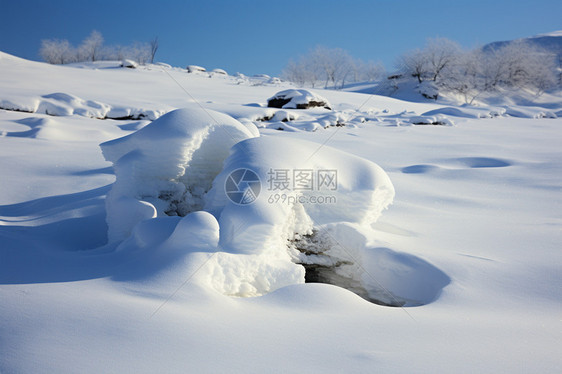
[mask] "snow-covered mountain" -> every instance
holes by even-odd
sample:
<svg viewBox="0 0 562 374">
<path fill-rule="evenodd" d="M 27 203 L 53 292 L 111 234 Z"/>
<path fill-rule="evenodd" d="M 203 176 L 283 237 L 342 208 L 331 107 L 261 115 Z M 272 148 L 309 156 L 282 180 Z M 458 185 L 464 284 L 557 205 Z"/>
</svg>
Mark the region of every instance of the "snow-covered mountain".
<svg viewBox="0 0 562 374">
<path fill-rule="evenodd" d="M 534 36 L 514 40 L 510 41 L 499 41 L 486 44 L 483 48 L 484 51 L 497 50 L 511 43 L 516 41 L 518 42 L 522 41 L 539 48 L 544 49 L 558 55 L 562 55 L 562 31 L 556 31 L 549 33 L 541 34 Z"/>
<path fill-rule="evenodd" d="M 228 373 L 519 372 L 557 373 L 562 363 L 560 350 L 562 185 L 561 100 L 546 94 L 533 101 L 509 97 L 487 106 L 456 106 L 442 101 L 417 103 L 362 93 L 321 90 L 297 98 L 325 98 L 330 106 L 295 109 L 301 102 L 268 107 L 268 98 L 292 96 L 290 84 L 265 77 L 230 76 L 155 65 L 126 69 L 118 61 L 57 67 L 0 54 L 0 373 L 155 373 Z"/>
</svg>

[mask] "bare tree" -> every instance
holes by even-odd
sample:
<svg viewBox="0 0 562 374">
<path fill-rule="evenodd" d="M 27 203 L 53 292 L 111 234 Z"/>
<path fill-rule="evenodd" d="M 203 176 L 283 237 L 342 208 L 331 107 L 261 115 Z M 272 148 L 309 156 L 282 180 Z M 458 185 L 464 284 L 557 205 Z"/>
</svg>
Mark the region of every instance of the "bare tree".
<svg viewBox="0 0 562 374">
<path fill-rule="evenodd" d="M 156 37 L 150 41 L 150 63 L 154 63 L 154 58 L 159 46 L 158 37 Z"/>
</svg>

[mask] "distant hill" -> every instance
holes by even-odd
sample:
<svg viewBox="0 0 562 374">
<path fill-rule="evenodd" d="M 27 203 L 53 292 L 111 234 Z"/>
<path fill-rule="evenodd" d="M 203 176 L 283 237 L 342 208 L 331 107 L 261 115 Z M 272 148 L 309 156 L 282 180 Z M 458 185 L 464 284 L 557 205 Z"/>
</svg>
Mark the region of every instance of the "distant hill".
<svg viewBox="0 0 562 374">
<path fill-rule="evenodd" d="M 508 41 L 499 41 L 490 43 L 481 48 L 486 52 L 499 49 L 513 42 L 518 41 L 524 41 L 532 45 L 551 51 L 555 54 L 562 55 L 562 30 L 544 34 L 542 34 L 526 38 L 524 38 Z"/>
</svg>

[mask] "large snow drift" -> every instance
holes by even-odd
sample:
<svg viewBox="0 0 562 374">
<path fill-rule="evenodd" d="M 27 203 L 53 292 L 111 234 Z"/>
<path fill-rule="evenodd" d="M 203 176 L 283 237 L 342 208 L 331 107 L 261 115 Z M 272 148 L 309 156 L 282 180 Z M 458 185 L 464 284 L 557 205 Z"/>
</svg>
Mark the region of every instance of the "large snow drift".
<svg viewBox="0 0 562 374">
<path fill-rule="evenodd" d="M 203 195 L 210 189 L 213 179 L 220 171 L 231 146 L 244 139 L 259 136 L 257 129 L 246 126 L 227 115 L 195 106 L 170 112 L 133 134 L 101 144 L 102 151 L 106 160 L 112 162 L 117 179 L 108 195 L 106 203 L 109 242 L 121 240 L 127 237 L 136 223 L 144 219 L 165 215 L 178 215 L 183 216 L 192 211 L 201 209 Z"/>
<path fill-rule="evenodd" d="M 298 264 L 315 260 L 302 255 L 293 243 L 313 234 L 318 226 L 324 235 L 327 231 L 321 228 L 328 224 L 338 225 L 344 222 L 367 226 L 376 221 L 382 211 L 391 203 L 394 196 L 394 189 L 386 173 L 374 163 L 327 146 L 321 147 L 317 144 L 302 140 L 270 137 L 261 137 L 243 141 L 235 145 L 230 156 L 225 162 L 224 169 L 213 182 L 213 187 L 206 197 L 205 209 L 217 217 L 221 229 L 220 246 L 224 252 L 217 257 L 216 269 L 210 273 L 209 281 L 220 291 L 227 294 L 242 296 L 261 295 L 286 285 L 304 282 L 304 268 Z M 250 170 L 259 178 L 261 185 L 260 193 L 252 204 L 241 204 L 231 201 L 225 190 L 230 177 L 241 170 Z M 351 264 L 360 261 L 360 257 L 347 252 L 347 247 L 341 249 L 339 255 L 347 258 Z M 354 236 L 352 229 L 346 240 Z"/>
<path fill-rule="evenodd" d="M 386 173 L 374 163 L 327 146 L 321 146 L 304 140 L 267 137 L 255 137 L 256 133 L 228 116 L 217 112 L 208 112 L 196 106 L 171 112 L 131 135 L 101 144 L 104 157 L 113 163 L 117 179 L 108 195 L 106 202 L 109 241 L 124 240 L 134 231 L 133 237 L 121 249 L 144 241 L 138 240 L 139 230 L 134 227 L 145 219 L 173 215 L 185 216 L 192 212 L 205 209 L 216 217 L 220 233 L 219 245 L 209 244 L 216 252 L 197 277 L 198 281 L 224 294 L 236 296 L 258 296 L 288 285 L 305 283 L 305 269 L 303 264 L 335 268 L 340 274 L 361 286 L 361 261 L 364 244 L 348 249 L 348 245 L 317 246 L 315 250 L 303 250 L 303 241 L 320 239 L 328 244 L 327 236 L 337 241 L 331 233 L 346 232 L 338 239 L 344 242 L 358 241 L 360 227 L 368 228 L 394 199 L 394 189 Z M 192 248 L 189 238 L 182 243 L 176 243 L 175 247 Z M 252 179 L 244 181 L 244 175 L 251 175 Z M 151 231 L 149 223 L 142 229 Z"/>
</svg>

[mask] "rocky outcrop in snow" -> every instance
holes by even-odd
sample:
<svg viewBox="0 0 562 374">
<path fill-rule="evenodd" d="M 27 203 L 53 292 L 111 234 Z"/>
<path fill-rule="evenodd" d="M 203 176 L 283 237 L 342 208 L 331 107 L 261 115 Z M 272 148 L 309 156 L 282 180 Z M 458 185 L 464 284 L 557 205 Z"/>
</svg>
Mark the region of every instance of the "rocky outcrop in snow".
<svg viewBox="0 0 562 374">
<path fill-rule="evenodd" d="M 324 98 L 307 90 L 299 89 L 290 89 L 279 92 L 272 97 L 268 99 L 268 107 L 288 109 L 307 109 L 317 107 L 322 107 L 331 110 L 331 104 Z"/>
</svg>

